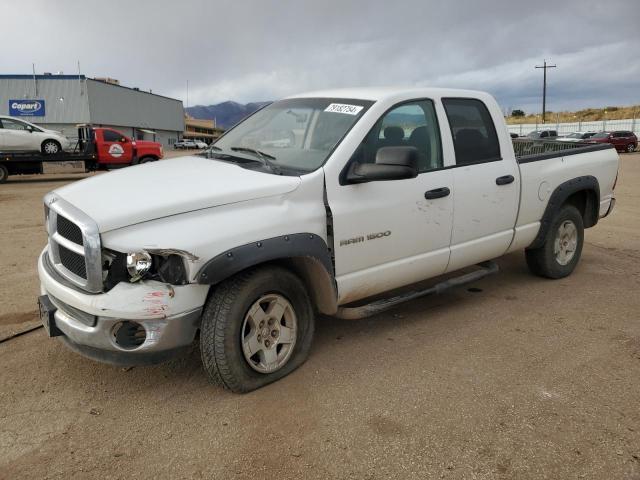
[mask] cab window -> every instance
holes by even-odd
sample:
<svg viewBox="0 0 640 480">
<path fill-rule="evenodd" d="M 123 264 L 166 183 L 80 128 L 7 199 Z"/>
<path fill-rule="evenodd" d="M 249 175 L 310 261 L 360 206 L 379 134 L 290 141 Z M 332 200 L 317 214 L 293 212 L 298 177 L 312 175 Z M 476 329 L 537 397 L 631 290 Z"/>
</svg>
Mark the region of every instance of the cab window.
<svg viewBox="0 0 640 480">
<path fill-rule="evenodd" d="M 443 99 L 443 104 L 447 115 L 453 137 L 457 165 L 480 163 L 501 160 L 499 143 L 493 120 L 487 108 L 483 102 L 477 99 L 457 98 Z M 543 132 L 543 136 L 548 136 L 548 132 Z"/>
<path fill-rule="evenodd" d="M 418 169 L 420 173 L 444 167 L 443 163 L 439 128 L 433 103 L 431 100 L 421 100 L 404 103 L 394 107 L 383 115 L 369 132 L 354 154 L 352 161 L 363 163 L 374 163 L 377 152 L 381 147 L 406 146 L 416 147 L 418 153 Z"/>
<path fill-rule="evenodd" d="M 122 134 L 118 132 L 110 130 L 103 130 L 103 138 L 105 142 L 118 142 L 123 143 L 125 140 Z"/>
</svg>

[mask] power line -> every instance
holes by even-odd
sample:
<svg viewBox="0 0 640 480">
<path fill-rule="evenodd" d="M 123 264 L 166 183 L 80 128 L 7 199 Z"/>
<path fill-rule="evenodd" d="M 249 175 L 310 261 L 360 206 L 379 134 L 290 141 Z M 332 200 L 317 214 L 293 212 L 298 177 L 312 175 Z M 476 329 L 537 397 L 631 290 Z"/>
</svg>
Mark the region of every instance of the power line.
<svg viewBox="0 0 640 480">
<path fill-rule="evenodd" d="M 550 68 L 556 68 L 556 65 L 548 65 L 545 58 L 543 66 L 535 66 L 536 69 L 543 69 L 543 94 L 542 117 L 542 123 L 545 124 L 546 110 L 546 101 L 547 69 Z"/>
</svg>

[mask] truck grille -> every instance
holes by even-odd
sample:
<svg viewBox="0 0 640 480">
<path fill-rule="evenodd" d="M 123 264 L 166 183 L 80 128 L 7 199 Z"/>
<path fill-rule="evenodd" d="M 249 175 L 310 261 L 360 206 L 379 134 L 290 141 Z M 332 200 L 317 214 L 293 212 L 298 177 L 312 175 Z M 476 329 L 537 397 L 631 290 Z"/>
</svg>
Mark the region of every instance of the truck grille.
<svg viewBox="0 0 640 480">
<path fill-rule="evenodd" d="M 58 214 L 57 219 L 57 231 L 62 237 L 67 239 L 79 245 L 83 245 L 83 241 L 82 232 L 79 227 L 66 218 Z"/>
<path fill-rule="evenodd" d="M 86 280 L 87 277 L 86 272 L 86 266 L 85 261 L 83 256 L 72 251 L 68 249 L 61 245 L 58 245 L 59 255 L 61 260 L 61 264 L 66 268 L 76 275 Z"/>
<path fill-rule="evenodd" d="M 49 237 L 49 244 L 48 255 L 54 269 L 67 280 L 86 291 L 94 293 L 101 293 L 103 284 L 102 279 L 101 250 L 99 231 L 96 223 L 81 211 L 59 197 L 53 193 L 49 193 L 45 198 L 45 211 L 47 230 Z"/>
</svg>

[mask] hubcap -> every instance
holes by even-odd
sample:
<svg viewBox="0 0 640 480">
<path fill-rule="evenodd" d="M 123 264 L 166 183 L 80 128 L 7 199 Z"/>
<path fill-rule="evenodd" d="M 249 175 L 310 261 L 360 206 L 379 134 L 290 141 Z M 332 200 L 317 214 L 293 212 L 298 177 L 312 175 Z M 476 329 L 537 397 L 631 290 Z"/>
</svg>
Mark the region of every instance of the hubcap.
<svg viewBox="0 0 640 480">
<path fill-rule="evenodd" d="M 571 262 L 576 252 L 578 240 L 578 233 L 575 224 L 569 220 L 565 220 L 559 227 L 557 231 L 554 243 L 554 253 L 556 260 L 559 264 L 564 266 Z"/>
<path fill-rule="evenodd" d="M 57 145 L 51 142 L 47 142 L 46 144 L 45 142 L 44 148 L 45 152 L 50 154 L 57 153 L 58 149 Z"/>
<path fill-rule="evenodd" d="M 283 367 L 290 358 L 296 341 L 297 331 L 297 320 L 293 307 L 286 298 L 278 294 L 266 294 L 256 301 L 249 309 L 245 317 L 241 331 L 241 340 L 243 352 L 245 359 L 252 368 L 261 373 L 272 373 Z"/>
</svg>

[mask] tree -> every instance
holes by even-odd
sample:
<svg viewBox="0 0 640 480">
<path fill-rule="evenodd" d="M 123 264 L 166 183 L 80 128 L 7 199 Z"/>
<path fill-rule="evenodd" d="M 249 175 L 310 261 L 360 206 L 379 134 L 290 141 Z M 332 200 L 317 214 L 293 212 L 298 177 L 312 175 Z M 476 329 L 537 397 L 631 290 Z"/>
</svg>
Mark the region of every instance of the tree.
<svg viewBox="0 0 640 480">
<path fill-rule="evenodd" d="M 512 112 L 512 116 L 515 117 L 523 117 L 525 116 L 525 112 L 523 110 L 519 109 L 514 109 Z"/>
</svg>

